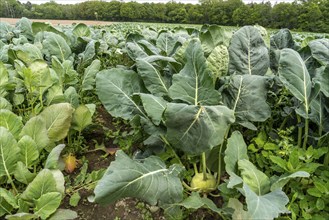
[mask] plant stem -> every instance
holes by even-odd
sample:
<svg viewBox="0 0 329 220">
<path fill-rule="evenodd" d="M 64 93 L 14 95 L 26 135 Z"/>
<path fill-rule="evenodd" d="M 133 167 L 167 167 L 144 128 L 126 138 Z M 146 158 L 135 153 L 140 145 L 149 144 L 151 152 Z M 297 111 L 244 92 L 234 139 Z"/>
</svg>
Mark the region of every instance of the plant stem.
<svg viewBox="0 0 329 220">
<path fill-rule="evenodd" d="M 284 127 L 287 121 L 288 117 L 285 117 L 279 128 L 279 130 L 283 130 Z"/>
<path fill-rule="evenodd" d="M 204 151 L 201 156 L 202 158 L 202 165 L 203 179 L 205 182 L 208 178 L 207 179 L 207 174 L 206 159 L 206 155 Z"/>
<path fill-rule="evenodd" d="M 329 164 L 329 151 L 328 151 L 325 156 L 323 164 L 324 166 L 328 166 Z"/>
<path fill-rule="evenodd" d="M 217 180 L 217 185 L 221 184 L 220 183 L 221 174 L 222 166 L 222 152 L 224 144 L 226 141 L 228 137 L 228 135 L 231 127 L 230 125 L 227 129 L 226 133 L 224 137 L 224 139 L 222 143 L 219 148 L 218 159 L 218 165 Z"/>
<path fill-rule="evenodd" d="M 13 181 L 13 180 L 9 174 L 7 172 L 7 174 L 9 181 L 10 182 L 12 187 L 14 191 L 14 194 L 17 195 L 18 193 L 18 191 Z"/>
<path fill-rule="evenodd" d="M 171 146 L 166 138 L 162 135 L 160 135 L 161 138 L 166 145 L 173 153 L 176 159 L 179 161 L 180 165 L 182 165 L 184 168 L 184 166 L 179 157 L 175 151 Z"/>
<path fill-rule="evenodd" d="M 308 138 L 309 125 L 309 121 L 307 117 L 305 120 L 305 124 L 304 137 L 303 145 L 303 149 L 306 150 Z"/>
<path fill-rule="evenodd" d="M 198 171 L 196 163 L 193 163 L 193 166 L 195 174 L 199 173 L 198 172 Z"/>
<path fill-rule="evenodd" d="M 188 190 L 191 191 L 195 191 L 195 189 L 194 189 L 187 184 L 183 181 L 181 181 L 183 186 Z"/>
<path fill-rule="evenodd" d="M 298 142 L 297 144 L 299 148 L 301 147 L 302 143 L 302 134 L 303 130 L 301 126 L 299 124 L 298 129 Z M 300 124 L 301 122 L 301 118 L 297 113 L 297 123 Z"/>
</svg>

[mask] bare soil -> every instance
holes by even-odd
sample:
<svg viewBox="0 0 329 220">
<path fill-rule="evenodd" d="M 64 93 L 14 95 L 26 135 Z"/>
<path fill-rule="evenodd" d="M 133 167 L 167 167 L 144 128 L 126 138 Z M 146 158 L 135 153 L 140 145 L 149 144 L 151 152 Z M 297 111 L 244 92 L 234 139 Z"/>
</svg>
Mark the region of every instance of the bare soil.
<svg viewBox="0 0 329 220">
<path fill-rule="evenodd" d="M 31 21 L 36 22 L 43 22 L 50 23 L 53 25 L 70 25 L 79 23 L 83 23 L 87 25 L 92 25 L 96 26 L 101 25 L 109 25 L 113 24 L 113 22 L 105 21 L 96 21 L 88 20 L 60 20 L 42 19 L 30 19 Z M 6 22 L 13 25 L 20 19 L 16 18 L 0 18 L 0 22 Z"/>
</svg>

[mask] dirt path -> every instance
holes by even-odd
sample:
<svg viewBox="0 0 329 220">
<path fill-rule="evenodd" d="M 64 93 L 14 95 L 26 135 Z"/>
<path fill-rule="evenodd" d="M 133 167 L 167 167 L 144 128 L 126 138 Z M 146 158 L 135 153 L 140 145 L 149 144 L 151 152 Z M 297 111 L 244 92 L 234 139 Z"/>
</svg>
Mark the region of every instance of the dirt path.
<svg viewBox="0 0 329 220">
<path fill-rule="evenodd" d="M 100 21 L 82 20 L 60 20 L 42 19 L 30 19 L 31 21 L 36 22 L 47 22 L 52 24 L 53 25 L 71 25 L 75 23 L 83 23 L 87 25 L 109 25 L 113 23 L 114 22 Z M 6 22 L 13 25 L 20 19 L 15 18 L 0 18 L 0 22 Z"/>
</svg>

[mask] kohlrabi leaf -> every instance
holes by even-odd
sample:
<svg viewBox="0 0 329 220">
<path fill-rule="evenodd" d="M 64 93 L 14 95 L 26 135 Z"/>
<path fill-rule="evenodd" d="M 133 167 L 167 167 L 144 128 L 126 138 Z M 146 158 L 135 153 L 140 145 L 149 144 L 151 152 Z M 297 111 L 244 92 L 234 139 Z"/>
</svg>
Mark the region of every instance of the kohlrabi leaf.
<svg viewBox="0 0 329 220">
<path fill-rule="evenodd" d="M 213 25 L 208 27 L 206 31 L 200 33 L 200 40 L 206 57 L 208 57 L 213 51 L 217 46 L 222 45 L 228 48 L 232 34 L 233 33 L 224 28 L 217 25 Z"/>
<path fill-rule="evenodd" d="M 144 50 L 138 43 L 134 42 L 127 42 L 126 47 L 127 52 L 130 58 L 134 60 L 136 60 L 138 58 L 144 58 L 148 56 L 148 55 Z"/>
<path fill-rule="evenodd" d="M 246 159 L 242 159 L 238 161 L 238 167 L 241 173 L 241 176 L 243 180 L 244 184 L 247 184 L 251 190 L 255 192 L 258 196 L 264 195 L 270 191 L 270 180 L 266 174 L 265 174 L 256 168 L 255 165 L 248 160 Z"/>
<path fill-rule="evenodd" d="M 95 194 L 94 201 L 98 203 L 105 204 L 111 203 L 125 197 L 134 197 L 145 201 L 152 205 L 161 204 L 168 204 L 180 202 L 183 198 L 183 188 L 178 176 L 183 167 L 177 165 L 173 165 L 167 168 L 164 162 L 159 157 L 152 156 L 142 161 L 137 160 L 133 160 L 126 155 L 123 151 L 118 151 L 116 155 L 116 159 L 110 166 L 102 178 L 98 183 L 94 191 Z"/>
<path fill-rule="evenodd" d="M 18 142 L 18 146 L 20 149 L 20 155 L 19 160 L 24 163 L 25 166 L 29 168 L 29 167 L 33 165 L 35 160 L 37 160 L 39 157 L 39 153 L 37 145 L 33 139 L 30 136 L 26 135 L 25 134 Z"/>
<path fill-rule="evenodd" d="M 244 210 L 243 205 L 239 200 L 234 198 L 230 198 L 228 203 L 228 207 L 234 209 L 234 211 L 232 215 L 232 219 L 239 220 L 245 220 L 250 219 L 250 217 L 247 211 Z"/>
<path fill-rule="evenodd" d="M 52 214 L 56 211 L 59 206 L 61 202 L 61 194 L 58 192 L 51 192 L 43 194 L 39 199 L 38 198 L 35 202 L 35 204 L 34 213 L 38 215 L 42 219 L 46 219 Z"/>
<path fill-rule="evenodd" d="M 280 51 L 285 48 L 289 48 L 294 49 L 295 47 L 295 43 L 292 36 L 291 32 L 287 29 L 281 29 L 280 31 L 271 36 L 270 45 L 270 57 L 271 63 L 270 61 L 270 66 L 273 71 L 277 72 L 279 63 L 280 55 Z"/>
<path fill-rule="evenodd" d="M 166 102 L 163 98 L 152 95 L 153 94 L 140 93 L 141 101 L 142 99 L 143 106 L 147 114 L 155 125 L 159 125 L 162 119 L 162 116 L 164 111 L 166 107 L 167 101 Z"/>
<path fill-rule="evenodd" d="M 200 197 L 200 194 L 197 192 L 192 192 L 191 195 L 181 202 L 180 201 L 179 205 L 184 207 L 188 209 L 193 209 L 206 208 L 218 213 L 222 214 L 223 212 L 223 210 L 217 207 L 213 201 L 208 198 L 204 197 Z"/>
<path fill-rule="evenodd" d="M 169 103 L 164 114 L 165 122 L 167 129 L 167 140 L 176 148 L 192 155 L 198 155 L 203 152 L 208 151 L 222 143 L 224 141 L 224 137 L 230 124 L 234 122 L 233 111 L 224 106 L 197 106 L 178 103 Z"/>
<path fill-rule="evenodd" d="M 303 60 L 299 54 L 295 51 L 291 49 L 282 49 L 279 62 L 279 77 L 282 82 L 285 86 L 301 103 L 301 108 L 297 109 L 296 112 L 303 117 L 307 119 L 308 115 L 310 106 L 310 99 L 312 87 L 311 79 L 308 71 Z"/>
<path fill-rule="evenodd" d="M 93 114 L 92 113 L 86 105 L 79 105 L 75 110 L 73 114 L 72 125 L 72 129 L 74 129 L 77 131 L 82 132 L 88 125 L 92 124 L 92 118 Z"/>
<path fill-rule="evenodd" d="M 57 209 L 55 213 L 54 214 L 50 216 L 49 220 L 66 220 L 77 219 L 78 217 L 77 212 L 74 211 L 69 209 Z"/>
<path fill-rule="evenodd" d="M 211 53 L 207 58 L 207 64 L 209 68 L 212 72 L 212 75 L 214 82 L 219 78 L 226 75 L 228 70 L 229 56 L 228 50 L 226 46 L 222 45 L 218 45 L 220 46 L 215 47 Z"/>
<path fill-rule="evenodd" d="M 139 93 L 143 92 L 143 87 L 142 82 L 137 73 L 133 71 L 116 68 L 108 70 L 104 70 L 98 73 L 96 77 L 96 92 L 100 100 L 108 112 L 114 117 L 120 117 L 128 120 L 133 118 L 137 114 L 142 115 L 147 118 L 140 106 L 131 98 L 134 93 Z"/>
<path fill-rule="evenodd" d="M 265 75 L 269 67 L 269 59 L 268 50 L 260 33 L 255 27 L 251 26 L 246 26 L 239 29 L 233 36 L 229 48 L 230 61 L 229 62 L 229 73 L 232 74 L 245 75 L 243 74 L 254 75 Z"/>
<path fill-rule="evenodd" d="M 325 66 L 329 65 L 329 39 L 324 38 L 322 39 L 317 39 L 310 42 L 309 43 L 308 45 L 311 51 L 313 58 L 315 58 L 321 65 Z"/>
<path fill-rule="evenodd" d="M 52 149 L 53 150 L 49 153 L 44 167 L 48 169 L 59 169 L 58 163 L 59 164 L 60 155 L 65 146 L 65 144 L 61 144 L 59 145 Z"/>
<path fill-rule="evenodd" d="M 24 69 L 23 72 L 24 84 L 29 93 L 35 93 L 39 95 L 40 96 L 42 96 L 48 88 L 52 86 L 54 82 L 52 78 L 51 79 L 50 70 L 46 62 L 42 60 L 37 60 L 35 61 L 29 65 L 29 67 Z"/>
<path fill-rule="evenodd" d="M 138 73 L 141 77 L 146 87 L 153 95 L 160 96 L 164 96 L 168 94 L 168 92 L 170 84 L 169 80 L 164 77 L 159 69 L 152 65 L 152 63 L 148 62 L 144 59 L 137 59 L 136 62 Z"/>
<path fill-rule="evenodd" d="M 329 119 L 329 105 L 328 98 L 327 98 L 322 94 L 324 93 L 320 93 L 316 98 L 312 100 L 311 105 L 311 110 L 310 119 L 318 125 L 319 134 L 322 134 L 322 132 L 328 132 L 329 130 L 329 124 L 327 123 Z"/>
<path fill-rule="evenodd" d="M 9 79 L 9 74 L 3 62 L 0 61 L 0 79 L 1 77 L 0 84 L 0 97 L 5 97 L 8 93 L 6 87 L 8 83 Z"/>
<path fill-rule="evenodd" d="M 14 194 L 10 191 L 7 190 L 3 188 L 0 188 L 0 195 L 3 200 L 4 200 L 14 208 L 16 209 L 19 208 L 17 201 L 17 199 L 16 199 Z"/>
<path fill-rule="evenodd" d="M 266 101 L 267 95 L 267 80 L 264 76 L 252 75 L 235 75 L 230 78 L 228 86 L 224 90 L 222 94 L 224 103 L 231 109 L 233 110 L 236 118 L 236 123 L 239 123 L 245 126 L 244 122 L 262 122 L 269 118 L 271 114 L 271 110 L 269 106 Z"/>
<path fill-rule="evenodd" d="M 8 129 L 13 136 L 17 139 L 18 139 L 19 134 L 21 131 L 23 127 L 23 125 L 21 117 L 18 116 L 12 112 L 8 110 L 4 109 L 0 109 L 0 126 L 4 127 L 4 128 Z"/>
<path fill-rule="evenodd" d="M 6 220 L 23 220 L 21 219 L 28 220 L 33 220 L 38 219 L 39 216 L 35 214 L 27 213 L 23 212 L 19 212 L 21 213 L 17 213 L 13 215 L 6 215 Z"/>
<path fill-rule="evenodd" d="M 91 33 L 91 31 L 89 27 L 86 24 L 80 23 L 76 25 L 75 26 L 72 31 L 73 33 L 76 37 L 90 37 Z"/>
<path fill-rule="evenodd" d="M 60 61 L 57 57 L 53 56 L 52 57 L 52 68 L 56 73 L 58 77 L 60 86 L 65 88 L 66 85 L 76 85 L 78 81 L 78 74 L 74 68 L 73 62 L 70 60 Z"/>
<path fill-rule="evenodd" d="M 282 190 L 282 189 L 289 181 L 291 179 L 299 177 L 300 178 L 307 178 L 311 175 L 310 174 L 304 171 L 297 171 L 297 172 L 290 174 L 285 174 L 280 177 L 273 183 L 272 184 L 270 190 L 273 191 L 277 190 L 278 189 Z"/>
<path fill-rule="evenodd" d="M 96 73 L 99 72 L 100 66 L 101 68 L 101 63 L 98 59 L 94 60 L 93 61 L 85 70 L 82 78 L 81 85 L 81 89 L 82 91 L 93 90 L 95 85 L 95 81 Z"/>
<path fill-rule="evenodd" d="M 183 69 L 177 74 L 173 75 L 173 83 L 169 90 L 169 95 L 172 99 L 176 100 L 180 100 L 193 105 L 217 105 L 219 102 L 219 93 L 215 89 L 213 79 L 210 71 L 207 66 L 206 61 L 201 46 L 200 41 L 192 40 L 189 45 L 185 52 L 186 63 Z"/>
<path fill-rule="evenodd" d="M 38 199 L 43 195 L 50 192 L 57 192 L 56 183 L 56 182 L 51 171 L 47 169 L 42 169 L 38 174 L 31 183 L 30 183 L 22 194 L 21 197 L 23 200 L 33 202 Z"/>
<path fill-rule="evenodd" d="M 234 131 L 231 136 L 228 140 L 227 143 L 227 147 L 225 151 L 224 162 L 225 160 L 225 169 L 226 171 L 229 175 L 230 176 L 228 184 L 228 188 L 232 188 L 237 185 L 241 183 L 242 183 L 242 178 L 236 174 L 238 171 L 238 161 L 244 159 L 248 159 L 247 150 L 247 146 L 245 142 L 241 133 L 237 131 Z"/>
<path fill-rule="evenodd" d="M 73 107 L 68 103 L 60 103 L 58 104 L 54 104 L 44 109 L 42 113 L 41 112 L 39 116 L 43 118 L 44 119 L 46 123 L 47 133 L 50 140 L 54 142 L 64 139 L 67 135 L 71 124 L 72 115 L 74 111 Z"/>
<path fill-rule="evenodd" d="M 73 106 L 71 107 L 77 108 L 79 105 L 79 100 L 80 96 L 79 95 L 74 87 L 70 86 L 69 88 L 65 90 L 64 95 L 65 100 Z"/>
<path fill-rule="evenodd" d="M 323 67 L 318 69 L 318 71 L 316 71 L 316 76 L 314 77 L 314 81 L 320 84 L 320 89 L 323 94 L 328 98 L 329 98 L 329 64 L 327 67 Z"/>
<path fill-rule="evenodd" d="M 19 157 L 19 152 L 20 150 L 14 137 L 6 128 L 0 126 L 0 177 L 5 176 L 7 176 L 11 180 L 10 175 L 13 174 L 16 168 Z"/>
<path fill-rule="evenodd" d="M 20 137 L 24 137 L 22 136 L 27 135 L 31 137 L 35 142 L 36 143 L 40 153 L 50 142 L 47 132 L 46 122 L 43 118 L 39 116 L 35 116 L 35 117 L 30 118 L 22 129 L 20 135 Z"/>
<path fill-rule="evenodd" d="M 36 174 L 29 171 L 27 167 L 25 166 L 23 162 L 19 161 L 17 162 L 17 166 L 14 173 L 15 179 L 22 183 L 23 183 L 27 185 L 28 184 L 35 178 Z"/>
<path fill-rule="evenodd" d="M 69 58 L 72 54 L 71 50 L 65 39 L 61 36 L 57 34 L 50 32 L 44 32 L 44 38 L 42 43 L 44 51 L 44 52 L 48 58 L 55 56 L 61 60 L 62 62 Z"/>
<path fill-rule="evenodd" d="M 173 33 L 169 32 L 164 32 L 160 33 L 156 41 L 156 46 L 167 56 L 172 56 L 176 51 L 180 44 L 177 39 L 177 38 Z"/>
<path fill-rule="evenodd" d="M 10 102 L 6 99 L 2 97 L 0 97 L 0 111 L 1 109 L 5 109 L 11 111 L 12 111 L 12 106 Z"/>
<path fill-rule="evenodd" d="M 263 195 L 257 195 L 254 191 L 249 188 L 247 184 L 244 184 L 243 187 L 245 194 L 248 211 L 249 216 L 251 216 L 251 219 L 273 219 L 279 217 L 280 214 L 288 213 L 288 209 L 284 206 L 289 202 L 289 200 L 285 193 L 281 190 L 276 190 L 267 194 Z"/>
<path fill-rule="evenodd" d="M 16 24 L 15 26 L 20 30 L 20 35 L 24 35 L 27 39 L 32 40 L 34 39 L 34 37 L 32 29 L 32 21 L 29 19 L 25 17 L 22 17 Z"/>
<path fill-rule="evenodd" d="M 16 47 L 13 48 L 13 50 L 17 58 L 24 62 L 25 64 L 29 65 L 36 60 L 42 60 L 43 58 L 41 51 L 36 45 L 28 43 L 23 44 L 25 45 L 20 45 Z"/>
</svg>

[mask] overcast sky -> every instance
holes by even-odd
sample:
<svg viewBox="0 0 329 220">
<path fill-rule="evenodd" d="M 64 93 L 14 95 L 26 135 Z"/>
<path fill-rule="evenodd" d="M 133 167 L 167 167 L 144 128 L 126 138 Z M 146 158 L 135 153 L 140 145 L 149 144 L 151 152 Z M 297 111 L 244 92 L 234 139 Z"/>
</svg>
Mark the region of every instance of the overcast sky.
<svg viewBox="0 0 329 220">
<path fill-rule="evenodd" d="M 242 0 L 246 3 L 255 2 L 255 3 L 268 2 L 268 1 L 272 3 L 273 4 L 281 2 L 292 2 L 295 0 Z M 56 0 L 54 1 L 60 4 L 71 4 L 80 3 L 85 1 L 87 0 Z M 126 2 L 131 1 L 133 1 L 141 3 L 148 2 L 165 3 L 170 1 L 172 0 L 122 0 Z M 195 4 L 199 2 L 199 0 L 174 0 L 175 2 L 190 3 L 195 3 Z M 30 0 L 29 1 L 34 4 L 40 4 L 45 3 L 51 1 L 49 0 Z M 19 0 L 20 2 L 25 3 L 28 1 L 28 0 Z M 104 0 L 107 1 L 112 1 L 110 0 Z"/>
</svg>

